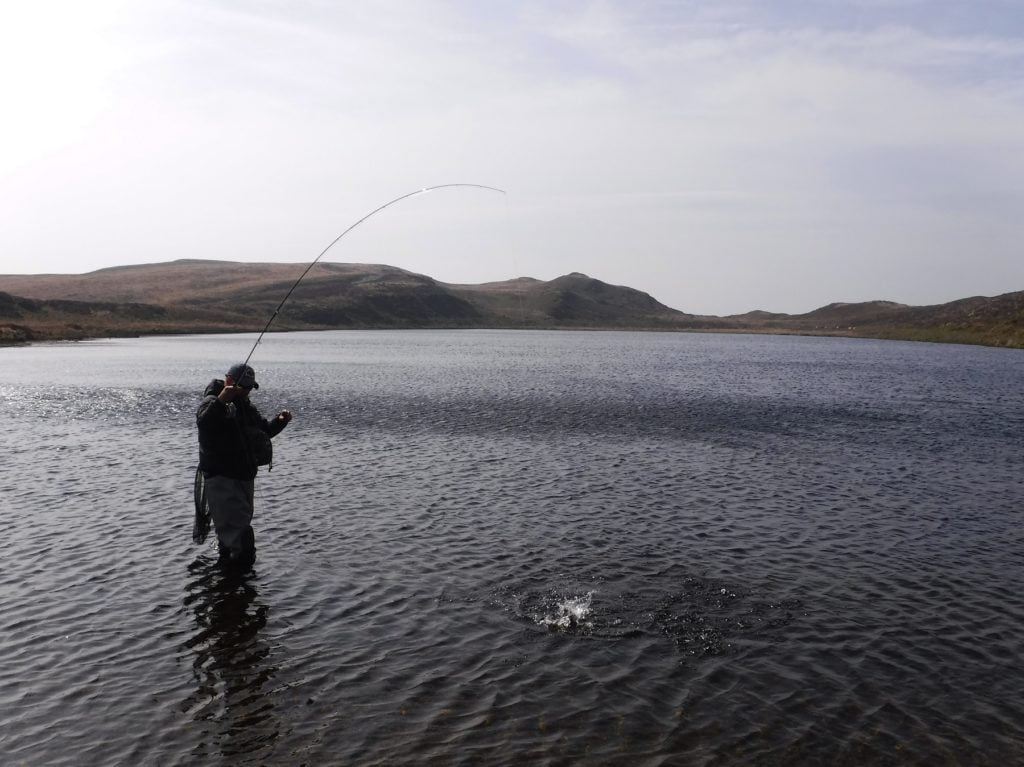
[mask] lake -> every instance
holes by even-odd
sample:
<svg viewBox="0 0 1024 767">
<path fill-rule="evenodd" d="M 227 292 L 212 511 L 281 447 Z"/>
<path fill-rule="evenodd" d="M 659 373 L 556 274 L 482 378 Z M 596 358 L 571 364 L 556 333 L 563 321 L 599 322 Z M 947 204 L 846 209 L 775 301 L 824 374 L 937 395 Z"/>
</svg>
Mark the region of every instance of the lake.
<svg viewBox="0 0 1024 767">
<path fill-rule="evenodd" d="M 207 382 L 247 355 L 255 335 L 157 337 L 0 349 L 0 448 L 0 761 L 6 765 L 154 764 L 563 765 L 1024 764 L 1024 351 L 850 339 L 666 333 L 483 331 L 342 331 L 267 335 L 251 359 L 262 387 L 252 398 L 266 417 L 287 406 L 296 419 L 275 442 L 275 464 L 256 479 L 256 571 L 241 579 L 218 569 L 214 536 L 202 547 L 191 543 L 196 408 Z"/>
</svg>

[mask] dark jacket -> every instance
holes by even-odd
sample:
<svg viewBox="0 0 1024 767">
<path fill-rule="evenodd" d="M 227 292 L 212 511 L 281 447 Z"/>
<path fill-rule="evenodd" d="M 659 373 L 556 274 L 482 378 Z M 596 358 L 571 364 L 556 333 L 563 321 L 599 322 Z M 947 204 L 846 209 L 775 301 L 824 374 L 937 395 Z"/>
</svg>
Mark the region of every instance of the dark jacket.
<svg viewBox="0 0 1024 767">
<path fill-rule="evenodd" d="M 285 426 L 284 422 L 276 418 L 270 421 L 262 417 L 254 405 L 246 397 L 240 397 L 228 404 L 216 399 L 225 382 L 215 378 L 206 388 L 205 396 L 198 408 L 196 416 L 199 439 L 199 469 L 207 475 L 219 475 L 242 480 L 251 480 L 255 478 L 260 463 L 266 463 L 267 459 L 261 460 L 260 455 L 269 451 L 269 439 L 279 433 Z"/>
</svg>

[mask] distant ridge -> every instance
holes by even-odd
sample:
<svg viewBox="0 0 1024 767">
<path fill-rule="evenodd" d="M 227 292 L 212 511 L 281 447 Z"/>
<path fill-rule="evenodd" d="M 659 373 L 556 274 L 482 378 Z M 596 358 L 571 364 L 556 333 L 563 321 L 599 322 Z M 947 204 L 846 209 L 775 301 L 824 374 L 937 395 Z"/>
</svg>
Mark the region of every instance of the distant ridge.
<svg viewBox="0 0 1024 767">
<path fill-rule="evenodd" d="M 957 342 L 1024 348 L 1024 291 L 992 297 L 971 297 L 940 305 L 915 307 L 888 301 L 830 304 L 797 316 L 758 310 L 725 317 L 691 315 L 664 305 L 648 294 L 629 287 L 610 284 L 576 271 L 548 281 L 525 277 L 474 285 L 445 283 L 389 265 L 321 262 L 308 273 L 275 321 L 272 330 L 356 328 L 535 328 L 626 329 L 834 335 Z M 302 271 L 302 264 L 260 263 L 183 259 L 169 262 L 110 267 L 83 274 L 0 275 L 0 343 L 146 334 L 259 331 Z"/>
</svg>

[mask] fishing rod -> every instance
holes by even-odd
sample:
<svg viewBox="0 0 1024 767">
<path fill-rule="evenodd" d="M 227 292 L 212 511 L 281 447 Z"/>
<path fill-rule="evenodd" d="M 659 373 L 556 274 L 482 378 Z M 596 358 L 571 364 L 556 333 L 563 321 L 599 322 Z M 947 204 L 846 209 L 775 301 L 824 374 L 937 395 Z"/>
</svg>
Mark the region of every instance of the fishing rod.
<svg viewBox="0 0 1024 767">
<path fill-rule="evenodd" d="M 284 296 L 258 337 L 243 364 L 248 364 L 250 359 L 263 337 L 289 297 L 310 271 L 331 248 L 347 234 L 368 219 L 387 208 L 405 199 L 444 188 L 459 187 L 469 187 L 498 192 L 502 194 L 506 194 L 505 190 L 485 185 L 468 183 L 452 183 L 423 188 L 402 195 L 378 207 L 358 220 L 347 228 L 339 235 L 310 263 Z"/>
</svg>

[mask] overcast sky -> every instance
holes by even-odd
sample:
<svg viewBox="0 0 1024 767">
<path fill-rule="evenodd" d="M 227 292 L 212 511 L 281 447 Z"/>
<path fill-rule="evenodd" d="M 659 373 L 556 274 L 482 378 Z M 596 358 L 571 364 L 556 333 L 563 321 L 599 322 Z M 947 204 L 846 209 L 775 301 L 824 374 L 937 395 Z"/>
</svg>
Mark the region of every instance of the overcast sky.
<svg viewBox="0 0 1024 767">
<path fill-rule="evenodd" d="M 506 188 L 507 195 L 473 189 L 444 189 L 397 203 L 352 232 L 324 257 L 328 261 L 386 263 L 450 282 L 476 283 L 525 275 L 547 280 L 572 271 L 643 290 L 677 310 L 723 315 L 757 309 L 798 313 L 834 301 L 891 300 L 918 305 L 1024 289 L 1024 11 L 1019 0 L 691 0 L 329 2 L 34 0 L 4 3 L 0 15 L 0 273 L 79 273 L 110 266 L 187 258 L 296 262 L 297 272 L 352 222 L 394 197 L 435 184 L 474 183 Z"/>
</svg>

